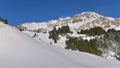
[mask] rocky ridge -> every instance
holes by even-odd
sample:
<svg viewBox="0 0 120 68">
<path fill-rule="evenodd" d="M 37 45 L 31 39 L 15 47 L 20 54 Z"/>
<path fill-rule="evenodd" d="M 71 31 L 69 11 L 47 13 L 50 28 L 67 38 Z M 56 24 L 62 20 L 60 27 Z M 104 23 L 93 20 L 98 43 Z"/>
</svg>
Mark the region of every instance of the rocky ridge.
<svg viewBox="0 0 120 68">
<path fill-rule="evenodd" d="M 120 19 L 118 18 L 114 18 L 103 16 L 97 13 L 93 12 L 82 12 L 84 13 L 77 14 L 72 17 L 60 18 L 56 20 L 51 20 L 47 22 L 40 22 L 36 23 L 36 22 L 25 23 L 21 25 L 20 25 L 16 27 L 22 31 L 26 31 L 24 30 L 36 32 L 37 31 L 42 32 L 49 31 L 53 29 L 53 27 L 59 27 L 67 25 L 70 25 L 68 26 L 72 29 L 70 30 L 80 31 L 82 28 L 83 30 L 95 27 L 99 27 L 98 26 L 103 28 L 107 30 L 108 29 L 115 28 L 113 29 L 119 30 L 120 28 L 119 29 L 120 25 Z"/>
</svg>

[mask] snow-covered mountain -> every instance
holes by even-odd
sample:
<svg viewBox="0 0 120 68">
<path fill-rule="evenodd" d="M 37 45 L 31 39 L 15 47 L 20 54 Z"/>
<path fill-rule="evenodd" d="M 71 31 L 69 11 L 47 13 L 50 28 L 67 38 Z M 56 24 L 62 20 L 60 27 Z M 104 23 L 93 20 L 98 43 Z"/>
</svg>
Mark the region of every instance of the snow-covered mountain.
<svg viewBox="0 0 120 68">
<path fill-rule="evenodd" d="M 56 20 L 51 20 L 47 22 L 30 22 L 19 25 L 16 27 L 25 33 L 32 37 L 36 33 L 37 33 L 37 37 L 34 38 L 39 41 L 39 39 L 43 39 L 43 41 L 48 41 L 45 43 L 49 43 L 48 44 L 52 42 L 55 46 L 59 46 L 63 48 L 67 47 L 66 46 L 66 42 L 67 38 L 65 37 L 69 36 L 74 37 L 78 37 L 78 38 L 80 37 L 85 40 L 95 39 L 99 39 L 102 38 L 103 34 L 102 36 L 89 36 L 82 34 L 77 34 L 77 32 L 81 32 L 79 31 L 84 30 L 96 27 L 101 27 L 105 30 L 107 31 L 107 30 L 111 29 L 120 30 L 120 20 L 119 18 L 115 18 L 104 16 L 94 12 L 82 12 L 84 13 L 77 14 L 72 17 L 60 18 Z M 119 53 L 119 45 L 120 45 L 119 41 L 115 41 L 112 37 L 112 41 L 111 39 L 107 39 L 107 41 L 103 43 L 107 45 L 108 49 L 103 48 L 106 50 L 104 52 L 104 50 L 100 48 L 103 52 L 102 57 L 112 59 L 116 59 L 116 56 L 117 54 L 119 58 L 120 55 L 118 55 Z M 61 26 L 65 26 L 68 25 L 72 34 L 67 34 L 67 36 L 62 36 L 60 35 L 58 42 L 54 44 L 53 41 L 54 40 L 49 39 L 49 33 L 55 26 L 57 29 L 63 27 Z M 102 42 L 103 40 L 104 39 L 99 40 Z M 101 44 L 99 45 L 104 45 L 102 44 Z M 114 37 L 115 39 L 115 36 Z"/>
<path fill-rule="evenodd" d="M 45 42 L 46 40 L 43 38 L 39 41 L 34 40 L 33 38 L 19 31 L 15 28 L 8 25 L 4 24 L 0 22 L 0 67 L 3 68 L 119 68 L 120 66 L 120 62 L 115 60 L 109 60 L 101 58 L 97 56 L 81 52 L 75 52 L 70 50 L 66 50 L 58 47 L 57 46 L 53 46 Z M 45 41 L 42 41 L 43 40 Z"/>
<path fill-rule="evenodd" d="M 118 17 L 117 19 L 110 17 L 103 16 L 97 13 L 93 12 L 85 12 L 78 14 L 73 16 L 73 17 L 60 18 L 56 20 L 51 20 L 47 22 L 41 22 L 35 23 L 37 22 L 31 22 L 25 23 L 16 27 L 21 28 L 21 30 L 37 31 L 41 31 L 41 32 L 45 31 L 49 31 L 54 27 L 59 27 L 67 25 L 70 25 L 68 26 L 72 29 L 70 30 L 80 31 L 82 29 L 87 29 L 99 26 L 100 27 L 101 27 L 107 30 L 108 29 L 109 29 L 113 28 L 119 30 L 120 28 L 120 20 Z"/>
</svg>

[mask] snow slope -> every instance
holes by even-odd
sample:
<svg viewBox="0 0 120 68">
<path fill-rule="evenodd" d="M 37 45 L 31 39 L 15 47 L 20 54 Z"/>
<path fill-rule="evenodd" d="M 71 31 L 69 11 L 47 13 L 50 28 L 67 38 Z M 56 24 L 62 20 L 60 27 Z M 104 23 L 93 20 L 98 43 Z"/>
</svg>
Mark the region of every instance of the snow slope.
<svg viewBox="0 0 120 68">
<path fill-rule="evenodd" d="M 99 57 L 89 54 L 80 52 L 76 52 L 70 51 L 54 46 L 52 46 L 48 44 L 41 41 L 38 42 L 30 37 L 19 31 L 15 28 L 4 24 L 0 22 L 0 68 L 119 68 L 120 66 L 120 62 L 112 60 L 109 60 L 103 59 Z"/>
<path fill-rule="evenodd" d="M 43 41 L 47 41 L 46 43 L 54 42 L 50 39 L 49 38 L 49 31 L 52 31 L 55 26 L 57 29 L 63 26 L 64 26 L 68 25 L 72 34 L 66 34 L 69 36 L 74 37 L 80 37 L 87 40 L 98 38 L 102 37 L 100 36 L 89 36 L 85 35 L 77 34 L 77 32 L 81 32 L 79 31 L 84 30 L 96 27 L 101 27 L 107 31 L 107 30 L 111 29 L 120 30 L 120 18 L 114 18 L 101 15 L 95 12 L 82 12 L 84 13 L 77 14 L 72 17 L 60 18 L 59 18 L 55 20 L 51 20 L 47 22 L 30 22 L 22 24 L 17 26 L 18 29 L 22 31 L 31 36 L 33 36 L 35 32 L 38 33 L 38 38 L 35 39 L 39 40 L 40 37 L 41 39 L 42 37 Z M 118 54 L 114 52 L 117 52 L 113 50 L 115 49 L 110 49 L 109 52 L 107 48 L 106 52 L 107 50 L 108 52 L 104 54 L 104 53 L 103 51 L 104 56 L 102 57 L 112 59 L 116 59 L 115 55 Z M 60 38 L 56 44 L 52 43 L 56 46 L 59 46 L 63 48 L 67 47 L 66 46 L 65 42 L 67 38 L 66 38 L 67 36 L 61 36 L 58 38 Z M 109 46 L 109 45 L 107 46 L 111 48 L 113 48 Z M 46 33 L 45 35 L 42 33 Z M 120 45 L 115 45 L 118 46 Z M 117 49 L 119 49 L 118 47 Z"/>
</svg>

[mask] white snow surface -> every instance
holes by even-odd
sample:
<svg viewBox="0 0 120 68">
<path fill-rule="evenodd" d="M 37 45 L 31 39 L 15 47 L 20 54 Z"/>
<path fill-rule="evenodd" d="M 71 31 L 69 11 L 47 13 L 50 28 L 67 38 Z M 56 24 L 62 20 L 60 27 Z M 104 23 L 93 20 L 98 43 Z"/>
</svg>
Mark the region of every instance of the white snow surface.
<svg viewBox="0 0 120 68">
<path fill-rule="evenodd" d="M 101 58 L 97 56 L 86 53 L 79 52 L 75 52 L 70 50 L 66 50 L 56 46 L 51 46 L 53 45 L 48 44 L 44 41 L 39 41 L 39 42 L 35 40 L 31 37 L 19 31 L 15 28 L 7 25 L 0 22 L 0 68 L 119 68 L 120 66 L 120 62 L 115 60 L 109 60 Z"/>
<path fill-rule="evenodd" d="M 46 22 L 36 23 L 37 22 L 34 22 L 30 23 L 26 23 L 21 25 L 27 27 L 27 29 L 32 30 L 30 29 L 34 30 L 41 29 L 39 28 L 46 29 L 47 27 L 47 26 Z"/>
</svg>

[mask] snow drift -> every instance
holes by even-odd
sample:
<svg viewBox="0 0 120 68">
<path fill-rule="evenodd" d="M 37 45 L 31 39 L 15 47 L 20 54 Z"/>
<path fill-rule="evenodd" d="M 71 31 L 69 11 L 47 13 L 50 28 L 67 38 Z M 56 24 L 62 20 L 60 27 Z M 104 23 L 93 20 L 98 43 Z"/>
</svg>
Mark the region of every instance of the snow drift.
<svg viewBox="0 0 120 68">
<path fill-rule="evenodd" d="M 52 46 L 48 44 L 46 44 L 42 42 L 38 42 L 30 37 L 19 31 L 15 28 L 7 25 L 0 22 L 0 68 L 119 68 L 120 66 L 120 62 L 112 60 L 108 60 L 104 59 L 101 58 L 90 54 L 84 53 L 75 52 L 66 50 L 58 47 Z"/>
</svg>

